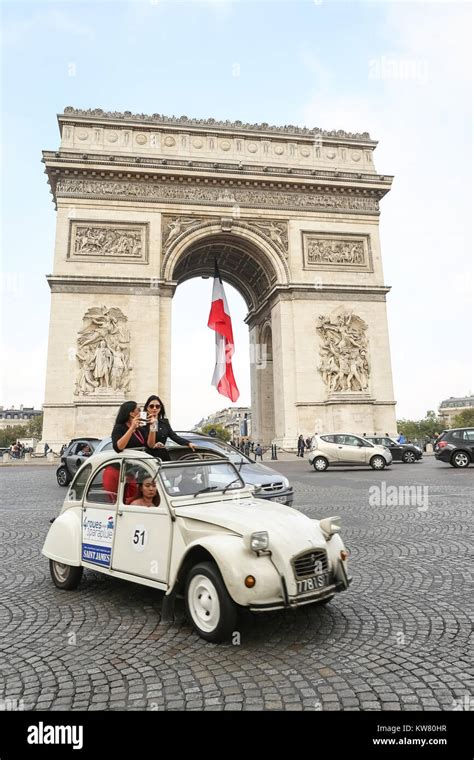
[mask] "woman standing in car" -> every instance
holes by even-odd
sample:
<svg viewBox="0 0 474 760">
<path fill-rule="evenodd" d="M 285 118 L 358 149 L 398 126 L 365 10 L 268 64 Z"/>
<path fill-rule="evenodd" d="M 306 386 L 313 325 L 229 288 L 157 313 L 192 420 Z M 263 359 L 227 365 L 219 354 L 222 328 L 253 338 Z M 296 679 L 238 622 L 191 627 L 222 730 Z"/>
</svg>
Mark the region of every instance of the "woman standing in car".
<svg viewBox="0 0 474 760">
<path fill-rule="evenodd" d="M 166 415 L 165 408 L 160 398 L 156 395 L 151 395 L 145 403 L 143 410 L 147 412 L 147 424 L 143 431 L 146 436 L 146 440 L 147 452 L 164 461 L 170 461 L 170 456 L 165 446 L 168 437 L 180 446 L 187 446 L 194 452 L 195 446 L 190 442 L 182 438 L 174 432 Z"/>
</svg>

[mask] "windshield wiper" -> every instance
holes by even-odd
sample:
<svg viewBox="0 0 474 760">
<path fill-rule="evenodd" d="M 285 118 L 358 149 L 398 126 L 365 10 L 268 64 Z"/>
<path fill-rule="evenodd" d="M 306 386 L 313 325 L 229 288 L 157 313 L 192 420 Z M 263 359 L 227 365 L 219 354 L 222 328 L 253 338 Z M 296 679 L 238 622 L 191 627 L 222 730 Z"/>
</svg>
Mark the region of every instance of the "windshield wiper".
<svg viewBox="0 0 474 760">
<path fill-rule="evenodd" d="M 223 490 L 223 494 L 225 494 L 228 489 L 235 483 L 240 481 L 241 480 L 240 477 L 238 477 L 227 484 Z"/>
<path fill-rule="evenodd" d="M 217 486 L 208 486 L 200 490 L 193 494 L 193 498 L 194 498 L 198 495 L 203 493 L 208 492 L 215 490 L 219 490 Z"/>
</svg>

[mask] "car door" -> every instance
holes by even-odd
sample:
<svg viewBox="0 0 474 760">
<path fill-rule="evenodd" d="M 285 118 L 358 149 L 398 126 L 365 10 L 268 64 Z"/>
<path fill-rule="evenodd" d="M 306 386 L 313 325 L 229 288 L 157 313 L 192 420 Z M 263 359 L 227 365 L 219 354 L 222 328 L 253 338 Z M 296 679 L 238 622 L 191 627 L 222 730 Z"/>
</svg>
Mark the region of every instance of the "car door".
<svg viewBox="0 0 474 760">
<path fill-rule="evenodd" d="M 366 460 L 365 452 L 367 451 L 362 440 L 355 436 L 354 435 L 336 435 L 338 457 L 339 461 L 348 464 L 365 464 Z"/>
<path fill-rule="evenodd" d="M 339 461 L 339 457 L 338 453 L 339 449 L 339 445 L 336 441 L 339 436 L 331 435 L 325 435 L 318 438 L 317 446 L 318 456 L 320 453 L 326 457 L 330 463 L 336 463 Z"/>
<path fill-rule="evenodd" d="M 466 447 L 469 451 L 471 456 L 471 461 L 474 462 L 474 428 L 469 429 L 465 429 L 463 433 L 463 437 Z"/>
<path fill-rule="evenodd" d="M 82 562 L 95 566 L 110 569 L 116 521 L 116 508 L 120 475 L 120 460 L 111 461 L 96 470 L 87 487 L 83 502 L 82 525 Z"/>
<path fill-rule="evenodd" d="M 88 441 L 77 441 L 72 447 L 66 459 L 68 469 L 71 475 L 75 474 L 86 458 L 81 452 Z"/>
<path fill-rule="evenodd" d="M 394 461 L 401 461 L 402 455 L 404 450 L 402 446 L 391 439 L 385 437 L 380 439 L 380 445 L 381 445 L 389 449 L 390 452 Z"/>
<path fill-rule="evenodd" d="M 169 575 L 169 563 L 172 534 L 171 518 L 166 499 L 158 478 L 157 485 L 160 502 L 158 506 L 147 507 L 131 504 L 126 492 L 133 484 L 145 477 L 153 476 L 151 470 L 136 460 L 124 460 L 118 507 L 112 561 L 112 569 L 132 575 L 147 578 L 167 584 Z"/>
</svg>

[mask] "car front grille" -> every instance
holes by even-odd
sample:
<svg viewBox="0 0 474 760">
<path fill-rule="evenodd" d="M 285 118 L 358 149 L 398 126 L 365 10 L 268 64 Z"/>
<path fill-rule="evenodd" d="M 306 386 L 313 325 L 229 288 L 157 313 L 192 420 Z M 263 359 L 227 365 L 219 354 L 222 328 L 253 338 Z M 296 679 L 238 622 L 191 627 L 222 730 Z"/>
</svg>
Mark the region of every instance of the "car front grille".
<svg viewBox="0 0 474 760">
<path fill-rule="evenodd" d="M 315 549 L 293 558 L 292 563 L 295 575 L 297 579 L 303 578 L 328 571 L 328 561 L 326 549 Z"/>
<path fill-rule="evenodd" d="M 281 481 L 278 481 L 267 484 L 263 484 L 261 487 L 261 490 L 267 492 L 275 492 L 283 490 L 284 486 L 283 482 Z"/>
</svg>

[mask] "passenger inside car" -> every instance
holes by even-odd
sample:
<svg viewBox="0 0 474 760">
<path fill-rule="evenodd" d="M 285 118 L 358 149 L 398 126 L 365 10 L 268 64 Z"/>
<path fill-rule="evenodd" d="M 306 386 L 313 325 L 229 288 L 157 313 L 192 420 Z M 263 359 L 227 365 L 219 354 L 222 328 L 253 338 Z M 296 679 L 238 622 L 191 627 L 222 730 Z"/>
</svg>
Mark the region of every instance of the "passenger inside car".
<svg viewBox="0 0 474 760">
<path fill-rule="evenodd" d="M 124 499 L 125 503 L 135 506 L 142 506 L 146 507 L 159 506 L 160 502 L 160 498 L 157 489 L 156 482 L 149 474 L 144 477 L 143 476 L 138 484 L 138 498 L 136 498 L 130 502 L 125 498 Z"/>
</svg>

